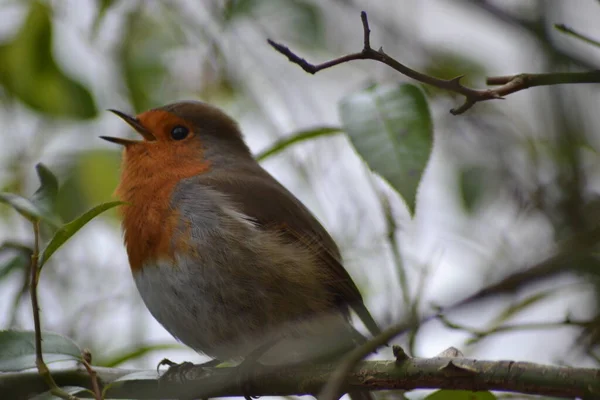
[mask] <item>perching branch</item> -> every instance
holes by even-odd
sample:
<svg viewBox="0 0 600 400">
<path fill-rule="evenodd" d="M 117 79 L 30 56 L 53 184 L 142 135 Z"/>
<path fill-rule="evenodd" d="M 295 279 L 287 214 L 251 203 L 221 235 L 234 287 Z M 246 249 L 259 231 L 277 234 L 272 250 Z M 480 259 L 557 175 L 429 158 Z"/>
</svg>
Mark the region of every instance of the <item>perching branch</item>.
<svg viewBox="0 0 600 400">
<path fill-rule="evenodd" d="M 371 391 L 405 389 L 403 390 L 437 388 L 463 390 L 491 390 L 569 398 L 597 398 L 600 394 L 600 371 L 593 369 L 549 366 L 523 362 L 505 361 L 489 361 L 449 357 L 419 358 L 399 357 L 397 361 L 362 361 L 342 381 L 341 391 L 367 390 Z M 185 382 L 181 383 L 159 380 L 155 371 L 139 371 L 136 378 L 114 382 L 116 378 L 135 371 L 126 371 L 115 369 L 95 368 L 103 384 L 112 383 L 105 392 L 106 398 L 154 399 L 159 398 L 198 398 L 240 396 L 245 392 L 238 379 L 233 379 L 235 368 L 205 368 L 196 366 L 185 372 Z M 289 367 L 257 367 L 244 385 L 246 389 L 250 388 L 249 394 L 260 396 L 274 395 L 278 396 L 316 394 L 330 379 L 337 365 L 331 364 Z M 20 372 L 0 375 L 0 389 L 16 398 L 25 393 L 30 395 L 38 390 L 45 390 L 45 384 L 37 373 Z M 90 386 L 89 376 L 84 369 L 52 372 L 58 385 Z"/>
<path fill-rule="evenodd" d="M 543 86 L 568 83 L 600 83 L 600 70 L 579 73 L 535 74 L 521 74 L 508 77 L 494 77 L 488 78 L 488 84 L 496 85 L 501 84 L 499 88 L 479 90 L 466 87 L 459 82 L 463 76 L 459 76 L 449 80 L 436 78 L 411 69 L 385 53 L 382 48 L 375 50 L 370 46 L 370 30 L 366 12 L 362 11 L 361 16 L 363 28 L 363 48 L 361 52 L 349 54 L 317 65 L 311 63 L 295 54 L 287 47 L 268 38 L 268 43 L 276 50 L 284 55 L 292 62 L 297 64 L 307 72 L 313 74 L 325 69 L 354 60 L 374 60 L 385 64 L 404 75 L 423 83 L 445 90 L 463 95 L 466 101 L 460 106 L 449 111 L 454 115 L 462 114 L 476 103 L 493 99 L 501 99 L 506 95 L 534 86 Z"/>
</svg>

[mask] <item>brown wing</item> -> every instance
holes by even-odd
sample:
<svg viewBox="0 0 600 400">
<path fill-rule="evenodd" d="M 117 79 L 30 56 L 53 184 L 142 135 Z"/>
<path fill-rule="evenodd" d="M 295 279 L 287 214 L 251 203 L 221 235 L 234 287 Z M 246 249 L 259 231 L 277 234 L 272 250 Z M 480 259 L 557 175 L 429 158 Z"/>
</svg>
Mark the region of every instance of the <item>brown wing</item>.
<svg viewBox="0 0 600 400">
<path fill-rule="evenodd" d="M 264 170 L 260 168 L 252 170 L 253 174 L 242 174 L 236 173 L 234 178 L 229 173 L 227 177 L 215 173 L 205 174 L 199 178 L 203 184 L 213 187 L 228 196 L 230 200 L 239 206 L 241 212 L 250 217 L 264 229 L 274 229 L 278 230 L 295 242 L 305 243 L 307 247 L 316 252 L 324 264 L 329 267 L 336 278 L 336 284 L 331 286 L 331 291 L 335 294 L 339 307 L 351 306 L 372 334 L 377 335 L 381 331 L 366 308 L 359 290 L 342 264 L 339 249 L 332 238 L 312 214 L 301 202 Z"/>
</svg>

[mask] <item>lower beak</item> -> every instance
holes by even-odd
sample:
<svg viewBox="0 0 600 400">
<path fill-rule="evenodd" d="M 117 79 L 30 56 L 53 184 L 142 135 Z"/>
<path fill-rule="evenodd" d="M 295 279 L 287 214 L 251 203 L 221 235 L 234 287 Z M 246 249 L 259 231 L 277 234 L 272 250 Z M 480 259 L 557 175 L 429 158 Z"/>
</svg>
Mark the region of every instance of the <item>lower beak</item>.
<svg viewBox="0 0 600 400">
<path fill-rule="evenodd" d="M 111 109 L 107 111 L 111 111 L 122 119 L 127 123 L 147 141 L 155 141 L 156 139 L 152 133 L 141 124 L 138 119 L 135 118 L 117 110 Z M 124 139 L 113 137 L 101 136 L 101 138 L 110 142 L 126 146 L 139 142 L 137 141 Z"/>
<path fill-rule="evenodd" d="M 104 136 L 100 136 L 100 138 L 109 142 L 110 142 L 125 146 L 131 145 L 137 143 L 139 143 L 139 141 L 130 140 L 114 137 Z"/>
</svg>

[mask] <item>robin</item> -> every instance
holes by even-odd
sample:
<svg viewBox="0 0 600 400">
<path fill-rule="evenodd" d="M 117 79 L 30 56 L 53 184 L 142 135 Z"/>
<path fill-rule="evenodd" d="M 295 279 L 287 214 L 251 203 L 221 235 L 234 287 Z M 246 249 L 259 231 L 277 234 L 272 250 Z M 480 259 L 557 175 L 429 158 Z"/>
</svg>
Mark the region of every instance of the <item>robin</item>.
<svg viewBox="0 0 600 400">
<path fill-rule="evenodd" d="M 185 101 L 150 110 L 135 117 L 110 109 L 140 134 L 143 140 L 132 140 L 105 136 L 101 138 L 124 146 L 121 179 L 115 194 L 130 205 L 122 207 L 124 239 L 134 280 L 149 311 L 175 338 L 195 350 L 221 361 L 244 359 L 258 349 L 263 349 L 256 360 L 263 364 L 286 364 L 326 358 L 345 353 L 365 340 L 349 323 L 349 310 L 353 309 L 374 336 L 381 331 L 364 304 L 359 290 L 342 264 L 340 253 L 333 239 L 305 206 L 255 161 L 235 121 L 217 108 L 202 102 Z"/>
</svg>

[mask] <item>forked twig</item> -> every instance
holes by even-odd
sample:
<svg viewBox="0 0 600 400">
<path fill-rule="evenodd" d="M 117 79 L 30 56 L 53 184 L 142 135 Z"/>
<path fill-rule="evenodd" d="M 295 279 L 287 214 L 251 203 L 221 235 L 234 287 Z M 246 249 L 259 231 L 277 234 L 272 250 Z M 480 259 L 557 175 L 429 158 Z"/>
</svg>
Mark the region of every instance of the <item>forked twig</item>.
<svg viewBox="0 0 600 400">
<path fill-rule="evenodd" d="M 363 28 L 363 49 L 359 52 L 350 54 L 319 64 L 313 64 L 295 54 L 286 46 L 269 39 L 268 43 L 276 50 L 287 57 L 290 61 L 298 65 L 307 72 L 313 74 L 325 69 L 354 60 L 374 60 L 385 64 L 397 71 L 417 81 L 445 90 L 460 94 L 465 97 L 464 103 L 458 107 L 450 110 L 451 114 L 456 115 L 464 113 L 476 103 L 493 99 L 500 99 L 509 94 L 531 87 L 570 83 L 600 83 L 600 70 L 585 72 L 537 74 L 523 74 L 501 77 L 488 77 L 488 85 L 502 85 L 496 88 L 479 90 L 467 87 L 460 82 L 463 75 L 450 79 L 441 79 L 413 70 L 385 53 L 382 48 L 375 50 L 370 45 L 370 29 L 366 12 L 362 11 L 361 16 Z"/>
</svg>

